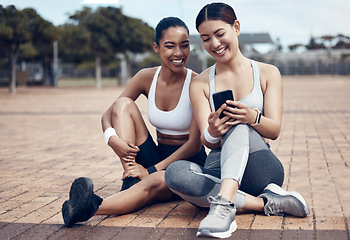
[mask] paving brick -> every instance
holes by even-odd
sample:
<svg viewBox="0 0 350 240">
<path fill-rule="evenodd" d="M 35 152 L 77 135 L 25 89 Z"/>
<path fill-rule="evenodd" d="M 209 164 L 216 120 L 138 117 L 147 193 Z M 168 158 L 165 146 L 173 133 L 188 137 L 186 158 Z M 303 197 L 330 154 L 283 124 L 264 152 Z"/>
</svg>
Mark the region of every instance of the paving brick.
<svg viewBox="0 0 350 240">
<path fill-rule="evenodd" d="M 252 224 L 251 229 L 260 229 L 258 230 L 265 229 L 270 229 L 277 230 L 282 229 L 282 225 L 283 217 L 277 216 L 267 216 L 269 217 L 262 215 L 256 215 L 256 216 Z"/>
<path fill-rule="evenodd" d="M 9 94 L 7 89 L 0 88 L 0 233 L 1 237 L 20 239 L 125 239 L 193 239 L 200 222 L 207 215 L 207 209 L 201 209 L 183 201 L 178 201 L 150 205 L 136 212 L 121 216 L 96 216 L 85 223 L 68 229 L 63 227 L 61 212 L 62 203 L 67 199 L 70 186 L 74 179 L 80 176 L 88 176 L 94 180 L 96 192 L 104 198 L 120 190 L 122 169 L 119 160 L 104 142 L 100 124 L 101 115 L 121 92 L 123 88 L 114 87 L 98 90 L 87 88 L 62 89 L 56 88 L 29 87 L 19 89 L 16 95 Z M 279 217 L 267 217 L 259 213 L 239 211 L 236 217 L 238 229 L 230 239 L 349 239 L 350 203 L 350 144 L 349 140 L 350 132 L 348 119 L 350 119 L 350 77 L 319 76 L 305 77 L 284 77 L 284 105 L 281 134 L 277 140 L 269 142 L 273 151 L 281 161 L 285 169 L 285 180 L 283 187 L 288 190 L 300 192 L 307 202 L 311 212 L 307 218 Z M 147 113 L 147 103 L 142 96 L 137 102 L 144 117 Z M 150 128 L 151 135 L 155 136 L 154 128 Z M 150 126 L 146 117 L 146 125 Z"/>
<path fill-rule="evenodd" d="M 56 225 L 52 225 L 43 224 L 39 225 L 36 225 L 22 233 L 13 238 L 15 240 L 20 240 L 24 239 L 29 240 L 46 239 L 55 232 L 59 230 L 62 226 Z"/>
<path fill-rule="evenodd" d="M 347 228 L 345 224 L 344 217 L 316 217 L 316 226 L 318 230 L 346 230 L 346 228 Z"/>
<path fill-rule="evenodd" d="M 282 240 L 313 240 L 314 238 L 314 231 L 312 230 L 304 230 L 298 229 L 300 230 L 284 230 L 282 233 Z"/>
</svg>

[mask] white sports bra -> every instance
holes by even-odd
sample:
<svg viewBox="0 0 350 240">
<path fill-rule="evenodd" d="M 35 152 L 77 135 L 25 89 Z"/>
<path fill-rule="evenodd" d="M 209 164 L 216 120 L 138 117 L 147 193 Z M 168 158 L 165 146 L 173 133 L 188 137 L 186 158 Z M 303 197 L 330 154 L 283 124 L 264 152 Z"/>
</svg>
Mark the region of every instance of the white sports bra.
<svg viewBox="0 0 350 240">
<path fill-rule="evenodd" d="M 187 69 L 187 73 L 179 101 L 177 105 L 173 110 L 169 111 L 164 111 L 160 110 L 156 107 L 155 100 L 155 93 L 157 85 L 157 82 L 161 66 L 159 66 L 155 74 L 149 91 L 148 98 L 148 118 L 151 124 L 161 133 L 169 135 L 182 135 L 189 134 L 189 131 L 191 124 L 193 112 L 192 107 L 189 96 L 189 87 L 191 79 L 192 74 L 192 70 Z"/>
</svg>

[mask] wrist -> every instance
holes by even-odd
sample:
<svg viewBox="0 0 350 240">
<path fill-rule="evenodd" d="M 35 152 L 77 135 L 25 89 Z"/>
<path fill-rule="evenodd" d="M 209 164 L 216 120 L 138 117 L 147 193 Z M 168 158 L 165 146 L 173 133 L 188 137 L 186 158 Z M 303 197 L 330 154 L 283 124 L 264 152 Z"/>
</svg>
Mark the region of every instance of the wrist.
<svg viewBox="0 0 350 240">
<path fill-rule="evenodd" d="M 262 117 L 262 114 L 260 110 L 256 108 L 253 110 L 257 112 L 257 114 L 255 120 L 253 124 L 250 125 L 255 126 L 259 125 Z"/>
<path fill-rule="evenodd" d="M 111 127 L 107 128 L 104 132 L 104 136 L 106 144 L 107 145 L 108 145 L 109 139 L 114 136 L 117 137 L 118 137 L 118 136 L 114 128 Z"/>
<path fill-rule="evenodd" d="M 147 170 L 149 174 L 151 174 L 155 172 L 157 172 L 157 170 L 155 166 L 154 165 L 149 167 L 148 166 Z"/>
<path fill-rule="evenodd" d="M 221 139 L 221 137 L 214 137 L 210 134 L 208 130 L 209 126 L 208 124 L 204 132 L 204 136 L 205 140 L 209 143 L 214 144 L 218 143 Z"/>
</svg>

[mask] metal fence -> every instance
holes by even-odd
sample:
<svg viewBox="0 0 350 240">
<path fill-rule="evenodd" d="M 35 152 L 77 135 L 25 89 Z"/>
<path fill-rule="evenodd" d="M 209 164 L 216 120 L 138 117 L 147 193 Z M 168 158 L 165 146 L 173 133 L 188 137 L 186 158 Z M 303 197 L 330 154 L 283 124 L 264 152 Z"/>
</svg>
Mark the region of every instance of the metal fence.
<svg viewBox="0 0 350 240">
<path fill-rule="evenodd" d="M 317 61 L 304 61 L 300 60 L 294 61 L 283 62 L 275 60 L 261 59 L 261 57 L 251 57 L 255 60 L 273 64 L 279 69 L 282 75 L 350 75 L 350 61 L 329 62 Z M 61 77 L 80 78 L 95 78 L 95 69 L 79 69 L 73 64 L 65 63 L 59 65 L 58 75 Z M 43 72 L 42 65 L 38 63 L 27 63 L 25 73 L 27 83 L 34 83 L 32 82 L 40 83 L 43 79 Z M 187 66 L 198 73 L 202 71 L 203 66 L 198 57 L 194 55 L 190 59 Z M 102 77 L 118 78 L 120 73 L 120 68 L 112 68 L 102 67 Z M 4 86 L 8 84 L 10 80 L 10 69 L 0 69 L 0 85 Z M 131 71 L 131 74 L 135 74 L 140 68 L 135 64 Z M 18 72 L 23 72 L 18 65 Z"/>
</svg>

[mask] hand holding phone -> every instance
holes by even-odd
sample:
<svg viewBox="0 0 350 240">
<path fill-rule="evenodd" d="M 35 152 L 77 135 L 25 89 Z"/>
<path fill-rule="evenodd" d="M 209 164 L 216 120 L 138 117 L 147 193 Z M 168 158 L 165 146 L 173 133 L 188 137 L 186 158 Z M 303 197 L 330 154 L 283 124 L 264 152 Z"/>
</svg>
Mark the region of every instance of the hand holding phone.
<svg viewBox="0 0 350 240">
<path fill-rule="evenodd" d="M 232 90 L 226 90 L 222 91 L 213 93 L 213 99 L 215 110 L 216 112 L 222 105 L 222 104 L 226 103 L 227 100 L 234 100 Z M 219 117 L 220 119 L 224 117 L 225 115 L 222 111 Z"/>
</svg>

